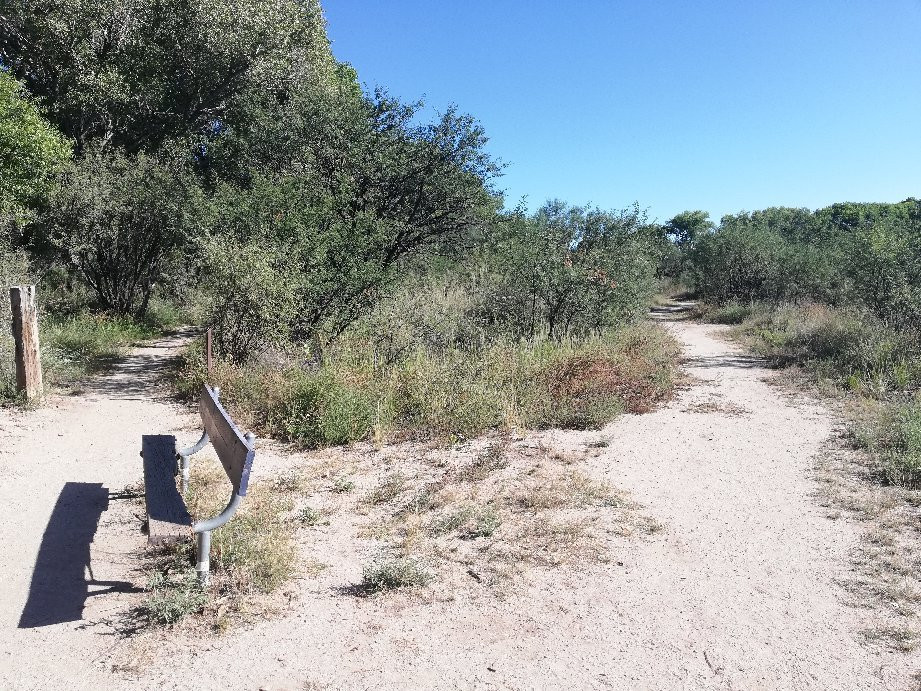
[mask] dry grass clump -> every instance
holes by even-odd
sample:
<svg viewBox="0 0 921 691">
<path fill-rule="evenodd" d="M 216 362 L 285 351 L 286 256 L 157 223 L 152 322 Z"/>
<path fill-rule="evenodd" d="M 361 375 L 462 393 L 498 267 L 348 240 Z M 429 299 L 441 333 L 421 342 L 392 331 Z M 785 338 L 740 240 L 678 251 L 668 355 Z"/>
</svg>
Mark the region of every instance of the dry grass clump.
<svg viewBox="0 0 921 691">
<path fill-rule="evenodd" d="M 374 505 L 390 502 L 404 491 L 407 485 L 407 479 L 402 473 L 398 472 L 386 477 L 375 487 L 371 490 L 365 498 L 366 503 Z"/>
<path fill-rule="evenodd" d="M 707 414 L 714 413 L 719 413 L 731 417 L 736 417 L 750 415 L 752 411 L 731 401 L 721 400 L 712 396 L 709 400 L 689 404 L 683 410 L 686 412 Z"/>
<path fill-rule="evenodd" d="M 512 491 L 511 502 L 526 511 L 568 508 L 582 508 L 590 506 L 606 506 L 613 507 L 625 505 L 608 484 L 596 482 L 581 472 L 568 470 L 562 471 L 553 467 L 541 466 L 520 481 Z"/>
<path fill-rule="evenodd" d="M 389 476 L 371 492 L 371 508 L 363 535 L 383 542 L 383 549 L 366 568 L 361 592 L 373 592 L 422 583 L 419 569 L 438 579 L 470 578 L 487 585 L 499 585 L 529 567 L 576 566 L 607 561 L 610 537 L 654 533 L 659 525 L 639 515 L 627 496 L 575 466 L 577 460 L 561 463 L 553 450 L 539 446 L 537 457 L 529 456 L 506 439 L 500 439 L 473 453 L 471 460 L 452 464 L 433 463 L 413 478 L 401 472 L 398 492 L 391 491 L 392 482 Z"/>
<path fill-rule="evenodd" d="M 300 350 L 296 360 L 281 353 L 282 363 L 236 365 L 218 360 L 210 376 L 237 420 L 265 435 L 293 442 L 305 448 L 329 447 L 363 440 L 446 439 L 472 438 L 483 433 L 545 428 L 598 429 L 623 412 L 645 412 L 671 395 L 678 378 L 679 347 L 673 337 L 658 325 L 638 324 L 579 340 L 538 339 L 532 343 L 499 340 L 471 348 L 448 347 L 434 350 L 416 347 L 401 352 L 392 360 L 380 361 L 377 345 L 352 335 L 327 351 L 321 361 L 304 364 Z M 200 349 L 191 349 L 176 380 L 181 391 L 193 396 L 206 376 Z"/>
<path fill-rule="evenodd" d="M 917 569 L 921 558 L 921 537 L 916 528 L 916 511 L 911 508 L 912 503 L 921 502 L 921 492 L 877 484 L 875 477 L 876 469 L 873 460 L 842 446 L 821 461 L 817 474 L 822 487 L 820 498 L 824 506 L 846 512 L 861 521 L 862 532 L 860 542 L 851 552 L 852 571 L 844 586 L 854 599 L 854 604 L 867 608 L 870 624 L 864 633 L 867 641 L 901 651 L 907 651 L 917 647 L 921 625 L 921 572 Z"/>
<path fill-rule="evenodd" d="M 149 622 L 156 625 L 173 625 L 193 614 L 199 614 L 200 620 L 222 630 L 235 618 L 265 610 L 268 604 L 262 597 L 276 591 L 292 577 L 296 569 L 297 555 L 294 536 L 298 523 L 292 513 L 299 486 L 287 476 L 274 483 L 252 484 L 238 511 L 229 522 L 212 533 L 211 562 L 211 586 L 206 590 L 199 587 L 193 562 L 194 548 L 191 541 L 172 546 L 155 555 L 148 586 L 149 595 L 142 609 Z M 185 499 L 194 520 L 214 516 L 222 511 L 230 497 L 231 485 L 217 462 L 195 457 L 189 490 Z"/>
</svg>

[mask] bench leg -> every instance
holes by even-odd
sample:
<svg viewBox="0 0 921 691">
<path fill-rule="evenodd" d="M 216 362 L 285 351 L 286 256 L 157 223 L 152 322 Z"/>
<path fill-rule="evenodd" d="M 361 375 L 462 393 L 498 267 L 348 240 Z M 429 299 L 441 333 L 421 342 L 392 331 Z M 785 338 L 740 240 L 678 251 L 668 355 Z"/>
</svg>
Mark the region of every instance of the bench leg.
<svg viewBox="0 0 921 691">
<path fill-rule="evenodd" d="M 190 472 L 190 459 L 189 455 L 181 455 L 181 493 L 184 497 L 188 491 Z"/>
<path fill-rule="evenodd" d="M 210 582 L 210 557 L 211 531 L 203 531 L 196 534 L 197 548 L 197 571 L 199 582 L 202 587 L 207 587 Z"/>
</svg>

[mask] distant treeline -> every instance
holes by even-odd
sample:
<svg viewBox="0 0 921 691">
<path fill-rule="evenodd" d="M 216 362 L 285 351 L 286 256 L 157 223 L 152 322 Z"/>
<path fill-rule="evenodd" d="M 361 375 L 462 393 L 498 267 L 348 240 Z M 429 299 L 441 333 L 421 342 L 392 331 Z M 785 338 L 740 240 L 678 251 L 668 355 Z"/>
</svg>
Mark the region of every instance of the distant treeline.
<svg viewBox="0 0 921 691">
<path fill-rule="evenodd" d="M 688 277 L 701 297 L 715 303 L 764 301 L 775 303 L 813 301 L 836 306 L 849 305 L 862 306 L 893 327 L 905 328 L 921 326 L 921 201 L 908 199 L 899 203 L 839 203 L 813 212 L 807 209 L 781 208 L 724 216 L 717 228 L 702 228 L 695 238 L 687 258 Z"/>
</svg>

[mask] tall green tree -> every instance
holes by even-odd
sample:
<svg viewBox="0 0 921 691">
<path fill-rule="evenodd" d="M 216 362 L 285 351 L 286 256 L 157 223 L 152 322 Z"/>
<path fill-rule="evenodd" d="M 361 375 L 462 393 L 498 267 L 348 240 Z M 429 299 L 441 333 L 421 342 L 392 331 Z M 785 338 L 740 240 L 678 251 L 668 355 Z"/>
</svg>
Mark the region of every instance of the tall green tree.
<svg viewBox="0 0 921 691">
<path fill-rule="evenodd" d="M 245 110 L 244 104 L 277 98 L 296 84 L 331 79 L 335 69 L 317 0 L 8 0 L 0 6 L 0 61 L 22 80 L 58 127 L 75 142 L 78 154 L 93 140 L 131 152 L 154 151 L 171 139 L 203 138 L 219 130 L 228 118 Z"/>
<path fill-rule="evenodd" d="M 71 153 L 69 142 L 42 116 L 19 83 L 7 72 L 0 70 L 0 220 L 7 240 L 14 229 L 33 217 L 37 208 L 42 204 Z"/>
<path fill-rule="evenodd" d="M 77 161 L 67 173 L 61 188 L 55 195 L 45 220 L 50 242 L 77 272 L 94 293 L 100 306 L 116 313 L 144 317 L 156 283 L 165 279 L 179 283 L 187 278 L 181 275 L 169 275 L 170 268 L 181 266 L 191 238 L 198 230 L 197 208 L 201 207 L 200 192 L 196 179 L 180 161 L 165 161 L 143 154 L 129 155 L 116 151 L 90 152 Z"/>
<path fill-rule="evenodd" d="M 610 212 L 582 207 L 576 208 L 554 199 L 530 216 L 520 210 L 510 215 L 494 231 L 485 248 L 485 260 L 495 278 L 486 298 L 484 308 L 493 327 L 527 339 L 542 335 L 556 338 L 602 332 L 605 328 L 631 320 L 644 306 L 651 293 L 658 255 L 645 230 L 645 219 L 638 208 Z"/>
<path fill-rule="evenodd" d="M 681 249 L 692 246 L 697 239 L 707 233 L 712 231 L 715 227 L 706 211 L 698 210 L 694 211 L 685 211 L 676 215 L 665 224 L 665 231 L 670 240 Z"/>
</svg>

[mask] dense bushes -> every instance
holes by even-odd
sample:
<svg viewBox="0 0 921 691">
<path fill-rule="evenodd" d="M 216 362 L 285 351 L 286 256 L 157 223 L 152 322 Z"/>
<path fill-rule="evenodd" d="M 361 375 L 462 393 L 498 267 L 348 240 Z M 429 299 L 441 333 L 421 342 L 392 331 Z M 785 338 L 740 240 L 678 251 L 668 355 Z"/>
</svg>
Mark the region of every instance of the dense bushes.
<svg viewBox="0 0 921 691">
<path fill-rule="evenodd" d="M 550 427 L 600 428 L 621 411 L 641 412 L 671 393 L 676 375 L 677 344 L 660 329 L 650 326 L 636 326 L 580 342 L 541 340 L 531 345 L 500 340 L 475 351 L 452 346 L 436 350 L 417 347 L 389 359 L 379 358 L 372 344 L 348 335 L 315 364 L 289 361 L 284 365 L 237 365 L 219 362 L 211 380 L 222 387 L 222 397 L 263 433 L 288 439 L 308 447 L 345 443 L 370 437 L 387 438 L 408 433 L 442 437 L 472 436 L 486 430 Z M 200 355 L 190 354 L 180 382 L 182 388 L 192 394 L 204 377 Z"/>
<path fill-rule="evenodd" d="M 917 327 L 921 322 L 921 202 L 911 199 L 898 204 L 840 204 L 813 212 L 799 209 L 770 209 L 760 212 L 724 217 L 717 231 L 699 237 L 690 251 L 694 286 L 704 300 L 717 303 L 765 301 L 771 303 L 813 301 L 836 305 L 859 305 L 895 328 Z"/>
<path fill-rule="evenodd" d="M 759 351 L 781 364 L 799 364 L 821 379 L 833 382 L 842 390 L 877 401 L 883 412 L 861 427 L 858 437 L 874 456 L 886 481 L 913 486 L 920 483 L 917 399 L 921 390 L 921 202 L 912 198 L 897 204 L 838 204 L 813 212 L 803 209 L 773 209 L 724 217 L 718 229 L 698 237 L 689 252 L 695 289 L 708 304 L 702 311 L 709 320 L 741 324 L 740 333 Z"/>
<path fill-rule="evenodd" d="M 768 305 L 757 305 L 743 324 L 741 332 L 759 352 L 780 362 L 804 364 L 821 376 L 835 381 L 845 388 L 872 396 L 883 397 L 893 392 L 911 392 L 921 387 L 921 339 L 917 333 L 889 328 L 877 317 L 865 310 L 854 308 L 835 308 L 818 304 L 774 308 Z"/>
<path fill-rule="evenodd" d="M 651 297 L 657 260 L 655 247 L 644 231 L 645 220 L 637 208 L 616 212 L 570 206 L 553 200 L 530 216 L 515 212 L 495 229 L 483 249 L 484 263 L 493 280 L 481 282 L 480 290 L 488 290 L 480 306 L 481 318 L 513 337 L 530 339 L 544 334 L 551 338 L 599 334 L 606 328 L 631 321 L 645 307 Z"/>
<path fill-rule="evenodd" d="M 70 155 L 70 145 L 39 112 L 21 85 L 6 70 L 0 69 L 0 266 L 4 261 L 3 255 L 8 251 L 9 243 L 17 239 L 23 225 L 31 220 L 54 184 L 55 177 Z"/>
<path fill-rule="evenodd" d="M 182 280 L 182 252 L 188 248 L 194 229 L 194 209 L 199 192 L 197 185 L 180 161 L 169 163 L 142 155 L 126 156 L 116 151 L 105 154 L 94 152 L 78 160 L 67 173 L 45 220 L 48 241 L 78 274 L 94 293 L 100 306 L 117 314 L 145 317 L 155 284 L 164 279 L 177 282 Z M 175 267 L 176 275 L 169 275 L 170 267 Z"/>
</svg>

